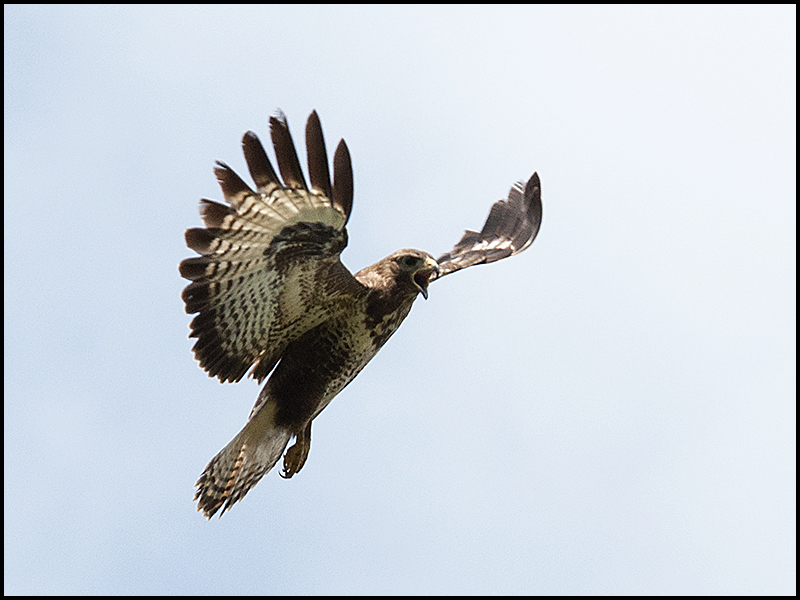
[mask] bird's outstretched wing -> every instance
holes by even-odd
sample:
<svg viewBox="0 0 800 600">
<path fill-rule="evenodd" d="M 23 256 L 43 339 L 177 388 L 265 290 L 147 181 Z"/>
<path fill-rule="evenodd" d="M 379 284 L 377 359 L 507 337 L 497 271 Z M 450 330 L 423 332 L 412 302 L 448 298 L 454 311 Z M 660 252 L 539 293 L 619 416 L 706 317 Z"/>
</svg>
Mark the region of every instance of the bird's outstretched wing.
<svg viewBox="0 0 800 600">
<path fill-rule="evenodd" d="M 531 244 L 538 233 L 542 216 L 541 191 L 538 174 L 534 173 L 526 184 L 519 182 L 512 186 L 507 199 L 501 199 L 494 204 L 484 225 L 480 232 L 468 230 L 454 248 L 437 259 L 439 270 L 436 279 L 472 265 L 494 262 L 521 252 Z"/>
<path fill-rule="evenodd" d="M 349 150 L 342 139 L 334 156 L 334 178 L 332 183 L 320 122 L 315 110 L 309 118 L 305 134 L 311 187 L 306 184 L 284 114 L 270 117 L 271 135 L 283 184 L 278 177 L 258 137 L 248 130 L 242 141 L 245 158 L 256 187 L 255 192 L 229 167 L 220 161 L 215 171 L 228 206 L 209 200 L 201 200 L 201 214 L 206 227 L 186 230 L 186 244 L 201 256 L 184 260 L 179 267 L 181 275 L 192 282 L 182 291 L 187 313 L 198 313 L 191 323 L 191 336 L 198 339 L 192 350 L 203 369 L 223 381 L 239 381 L 252 366 L 251 375 L 261 381 L 273 368 L 288 344 L 323 320 L 337 291 L 359 285 L 338 259 L 347 242 L 345 226 L 352 208 L 353 182 Z"/>
</svg>

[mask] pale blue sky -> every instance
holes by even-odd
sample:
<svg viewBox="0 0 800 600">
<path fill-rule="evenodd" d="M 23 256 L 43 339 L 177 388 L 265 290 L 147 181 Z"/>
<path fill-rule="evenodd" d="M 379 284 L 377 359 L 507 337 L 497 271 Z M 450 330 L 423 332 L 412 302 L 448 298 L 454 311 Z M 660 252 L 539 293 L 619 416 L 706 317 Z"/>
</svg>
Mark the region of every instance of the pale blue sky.
<svg viewBox="0 0 800 600">
<path fill-rule="evenodd" d="M 4 7 L 4 541 L 5 593 L 101 594 L 474 593 L 563 594 L 794 594 L 796 589 L 796 7 L 339 8 L 333 7 Z M 222 198 L 211 169 L 218 158 L 245 174 L 239 138 L 249 128 L 268 138 L 268 115 L 283 108 L 299 142 L 309 110 L 318 109 L 330 149 L 345 136 L 353 157 L 356 193 L 344 263 L 357 270 L 402 247 L 416 247 L 437 255 L 455 244 L 465 228 L 480 227 L 492 202 L 535 170 L 541 175 L 545 216 L 539 237 L 523 255 L 489 266 L 477 267 L 437 282 L 377 357 L 314 423 L 314 446 L 303 472 L 288 482 L 271 473 L 221 520 L 206 521 L 194 510 L 191 487 L 208 460 L 240 430 L 259 391 L 253 381 L 224 386 L 206 377 L 192 358 L 177 263 L 188 255 L 182 230 L 199 225 L 198 198 Z"/>
</svg>

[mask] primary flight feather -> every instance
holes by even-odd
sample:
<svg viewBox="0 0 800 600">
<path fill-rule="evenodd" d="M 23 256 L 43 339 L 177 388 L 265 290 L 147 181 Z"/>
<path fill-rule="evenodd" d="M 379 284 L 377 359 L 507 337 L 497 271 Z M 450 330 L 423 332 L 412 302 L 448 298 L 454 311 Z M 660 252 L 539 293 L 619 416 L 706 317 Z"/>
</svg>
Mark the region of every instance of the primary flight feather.
<svg viewBox="0 0 800 600">
<path fill-rule="evenodd" d="M 192 350 L 202 368 L 222 381 L 237 382 L 248 373 L 260 382 L 268 378 L 242 431 L 209 462 L 196 484 L 197 509 L 210 519 L 221 507 L 224 514 L 284 456 L 282 476 L 289 478 L 301 470 L 309 453 L 312 421 L 373 357 L 404 320 L 418 294 L 428 297 L 428 283 L 465 267 L 499 260 L 525 250 L 537 235 L 542 215 L 539 175 L 511 187 L 508 198 L 495 202 L 481 232 L 467 231 L 453 249 L 436 259 L 420 250 L 402 249 L 352 275 L 339 259 L 347 243 L 346 225 L 352 208 L 353 178 L 349 151 L 343 139 L 334 153 L 332 179 L 321 125 L 315 110 L 307 120 L 306 139 L 309 185 L 305 179 L 284 114 L 270 117 L 270 128 L 280 179 L 257 136 L 249 130 L 242 139 L 243 152 L 256 189 L 252 189 L 232 170 L 221 161 L 215 170 L 227 205 L 202 199 L 200 212 L 206 227 L 186 230 L 186 245 L 200 255 L 180 262 L 180 274 L 191 282 L 182 293 L 187 313 L 193 314 L 190 337 L 198 338 Z M 285 450 L 292 437 L 296 442 Z"/>
</svg>

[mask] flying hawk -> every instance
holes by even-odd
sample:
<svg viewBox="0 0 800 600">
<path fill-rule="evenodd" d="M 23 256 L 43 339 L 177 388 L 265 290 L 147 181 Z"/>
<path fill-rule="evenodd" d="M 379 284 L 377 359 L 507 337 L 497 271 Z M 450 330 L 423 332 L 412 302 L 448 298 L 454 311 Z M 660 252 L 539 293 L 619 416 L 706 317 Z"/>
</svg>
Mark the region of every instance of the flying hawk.
<svg viewBox="0 0 800 600">
<path fill-rule="evenodd" d="M 339 260 L 347 241 L 346 224 L 352 209 L 353 181 L 350 154 L 343 139 L 334 156 L 332 181 L 320 121 L 315 110 L 309 117 L 305 132 L 310 186 L 304 176 L 284 114 L 270 117 L 270 130 L 282 183 L 257 136 L 249 130 L 242 139 L 243 152 L 256 189 L 251 189 L 228 165 L 218 161 L 215 172 L 228 205 L 203 199 L 199 208 L 206 227 L 187 229 L 185 236 L 188 247 L 201 255 L 180 262 L 180 274 L 191 282 L 182 293 L 187 313 L 196 315 L 191 323 L 190 337 L 198 338 L 192 350 L 202 369 L 224 382 L 237 382 L 248 373 L 260 383 L 269 376 L 242 431 L 209 462 L 196 484 L 197 508 L 209 519 L 222 507 L 222 514 L 243 497 L 279 460 L 292 437 L 297 441 L 285 452 L 282 476 L 288 478 L 301 471 L 309 452 L 312 421 L 373 357 L 406 318 L 418 293 L 427 299 L 429 282 L 466 267 L 493 262 L 519 253 L 531 244 L 539 229 L 542 213 L 539 176 L 535 173 L 526 183 L 517 182 L 506 199 L 495 202 L 481 232 L 467 231 L 451 251 L 435 259 L 425 251 L 402 249 L 353 275 Z"/>
</svg>

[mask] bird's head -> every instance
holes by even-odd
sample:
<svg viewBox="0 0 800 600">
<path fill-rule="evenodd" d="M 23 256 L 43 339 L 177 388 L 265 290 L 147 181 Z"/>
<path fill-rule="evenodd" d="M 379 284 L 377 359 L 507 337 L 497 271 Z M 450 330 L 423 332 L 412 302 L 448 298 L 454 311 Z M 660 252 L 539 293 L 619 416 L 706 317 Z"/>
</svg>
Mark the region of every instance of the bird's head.
<svg viewBox="0 0 800 600">
<path fill-rule="evenodd" d="M 430 282 L 439 272 L 439 266 L 432 256 L 425 252 L 417 250 L 406 249 L 398 251 L 387 257 L 392 263 L 396 281 L 410 291 L 421 293 L 426 300 L 428 296 L 428 286 Z"/>
</svg>

